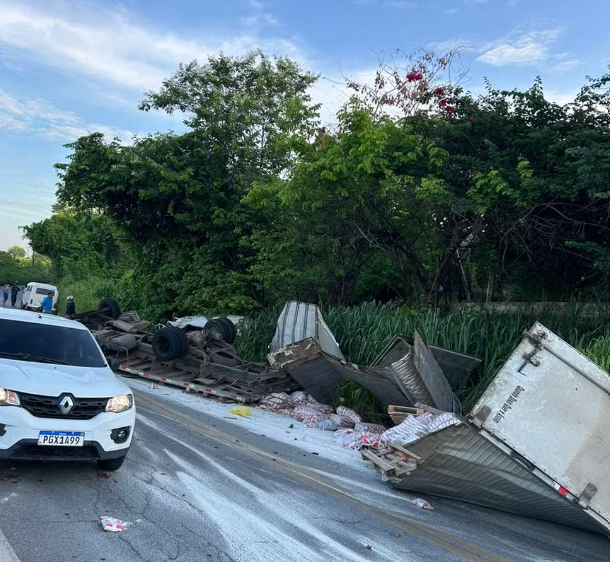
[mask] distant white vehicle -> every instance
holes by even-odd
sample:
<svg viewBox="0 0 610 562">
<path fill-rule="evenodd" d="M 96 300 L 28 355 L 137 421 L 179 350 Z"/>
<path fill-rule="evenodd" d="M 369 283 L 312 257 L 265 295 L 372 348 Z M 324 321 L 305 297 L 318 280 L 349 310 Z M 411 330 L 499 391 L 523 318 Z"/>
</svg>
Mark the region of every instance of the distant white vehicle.
<svg viewBox="0 0 610 562">
<path fill-rule="evenodd" d="M 21 309 L 36 310 L 41 306 L 42 301 L 49 293 L 53 292 L 53 308 L 56 309 L 59 294 L 57 287 L 49 284 L 34 282 L 29 282 L 22 294 Z"/>
</svg>

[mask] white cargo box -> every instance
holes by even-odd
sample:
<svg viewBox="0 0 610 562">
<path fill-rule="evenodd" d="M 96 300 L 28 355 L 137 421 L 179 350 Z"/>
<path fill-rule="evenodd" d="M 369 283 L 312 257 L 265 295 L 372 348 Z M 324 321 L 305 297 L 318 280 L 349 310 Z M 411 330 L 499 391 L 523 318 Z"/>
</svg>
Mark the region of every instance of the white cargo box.
<svg viewBox="0 0 610 562">
<path fill-rule="evenodd" d="M 608 374 L 552 332 L 537 322 L 520 344 L 472 411 L 472 422 L 490 441 L 514 451 L 510 455 L 535 476 L 552 487 L 561 495 L 581 508 L 598 523 L 610 532 L 610 378 Z"/>
</svg>

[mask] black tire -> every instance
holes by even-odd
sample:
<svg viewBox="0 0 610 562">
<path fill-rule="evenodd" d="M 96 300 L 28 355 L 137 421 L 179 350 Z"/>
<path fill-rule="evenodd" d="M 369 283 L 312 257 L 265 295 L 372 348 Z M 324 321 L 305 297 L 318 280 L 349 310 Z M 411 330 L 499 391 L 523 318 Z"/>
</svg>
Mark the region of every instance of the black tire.
<svg viewBox="0 0 610 562">
<path fill-rule="evenodd" d="M 226 324 L 231 321 L 225 318 L 224 318 L 217 318 L 209 321 L 204 325 L 204 329 L 210 332 L 212 336 L 223 341 L 227 343 L 233 343 L 234 339 L 234 334 L 232 328 Z"/>
<path fill-rule="evenodd" d="M 235 342 L 237 335 L 237 329 L 235 325 L 229 318 L 224 317 L 217 319 L 225 323 L 231 335 L 229 340 L 225 340 L 227 343 L 232 344 Z"/>
<path fill-rule="evenodd" d="M 179 328 L 173 327 L 167 327 L 158 330 L 153 334 L 152 341 L 152 346 L 155 356 L 161 361 L 169 361 L 184 356 L 188 350 L 188 340 L 184 331 Z"/>
<path fill-rule="evenodd" d="M 119 306 L 117 302 L 113 299 L 108 298 L 101 300 L 98 306 L 98 311 L 108 310 L 108 315 L 112 317 L 113 319 L 117 319 L 121 315 L 121 311 Z"/>
<path fill-rule="evenodd" d="M 121 468 L 126 458 L 126 454 L 124 456 L 112 459 L 100 460 L 97 461 L 98 468 L 105 471 L 115 471 Z"/>
</svg>

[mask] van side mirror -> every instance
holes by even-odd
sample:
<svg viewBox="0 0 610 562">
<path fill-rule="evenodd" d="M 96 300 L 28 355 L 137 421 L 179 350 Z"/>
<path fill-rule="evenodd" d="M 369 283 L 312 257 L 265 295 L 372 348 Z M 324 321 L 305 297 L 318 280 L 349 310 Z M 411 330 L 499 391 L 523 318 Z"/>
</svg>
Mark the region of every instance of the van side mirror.
<svg viewBox="0 0 610 562">
<path fill-rule="evenodd" d="M 112 371 L 115 372 L 119 371 L 120 363 L 118 359 L 114 357 L 108 359 L 108 364 Z"/>
</svg>

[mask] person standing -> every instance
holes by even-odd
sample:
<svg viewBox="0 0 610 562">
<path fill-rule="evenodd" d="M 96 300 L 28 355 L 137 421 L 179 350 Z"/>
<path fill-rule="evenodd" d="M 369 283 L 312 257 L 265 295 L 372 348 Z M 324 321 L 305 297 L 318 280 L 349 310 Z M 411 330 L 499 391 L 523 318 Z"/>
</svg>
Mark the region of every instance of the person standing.
<svg viewBox="0 0 610 562">
<path fill-rule="evenodd" d="M 76 305 L 74 301 L 74 297 L 70 295 L 70 296 L 67 297 L 66 312 L 66 316 L 71 316 L 76 314 Z"/>
<path fill-rule="evenodd" d="M 12 307 L 15 307 L 19 291 L 20 291 L 19 287 L 17 282 L 15 282 L 11 288 L 11 299 Z"/>
<path fill-rule="evenodd" d="M 7 284 L 4 288 L 3 293 L 3 297 L 2 304 L 3 308 L 5 306 L 7 301 L 8 301 L 9 296 L 10 286 L 8 285 Z"/>
<path fill-rule="evenodd" d="M 42 301 L 41 306 L 43 314 L 44 313 L 51 313 L 51 312 L 53 308 L 53 299 L 54 293 L 50 292 Z"/>
</svg>

